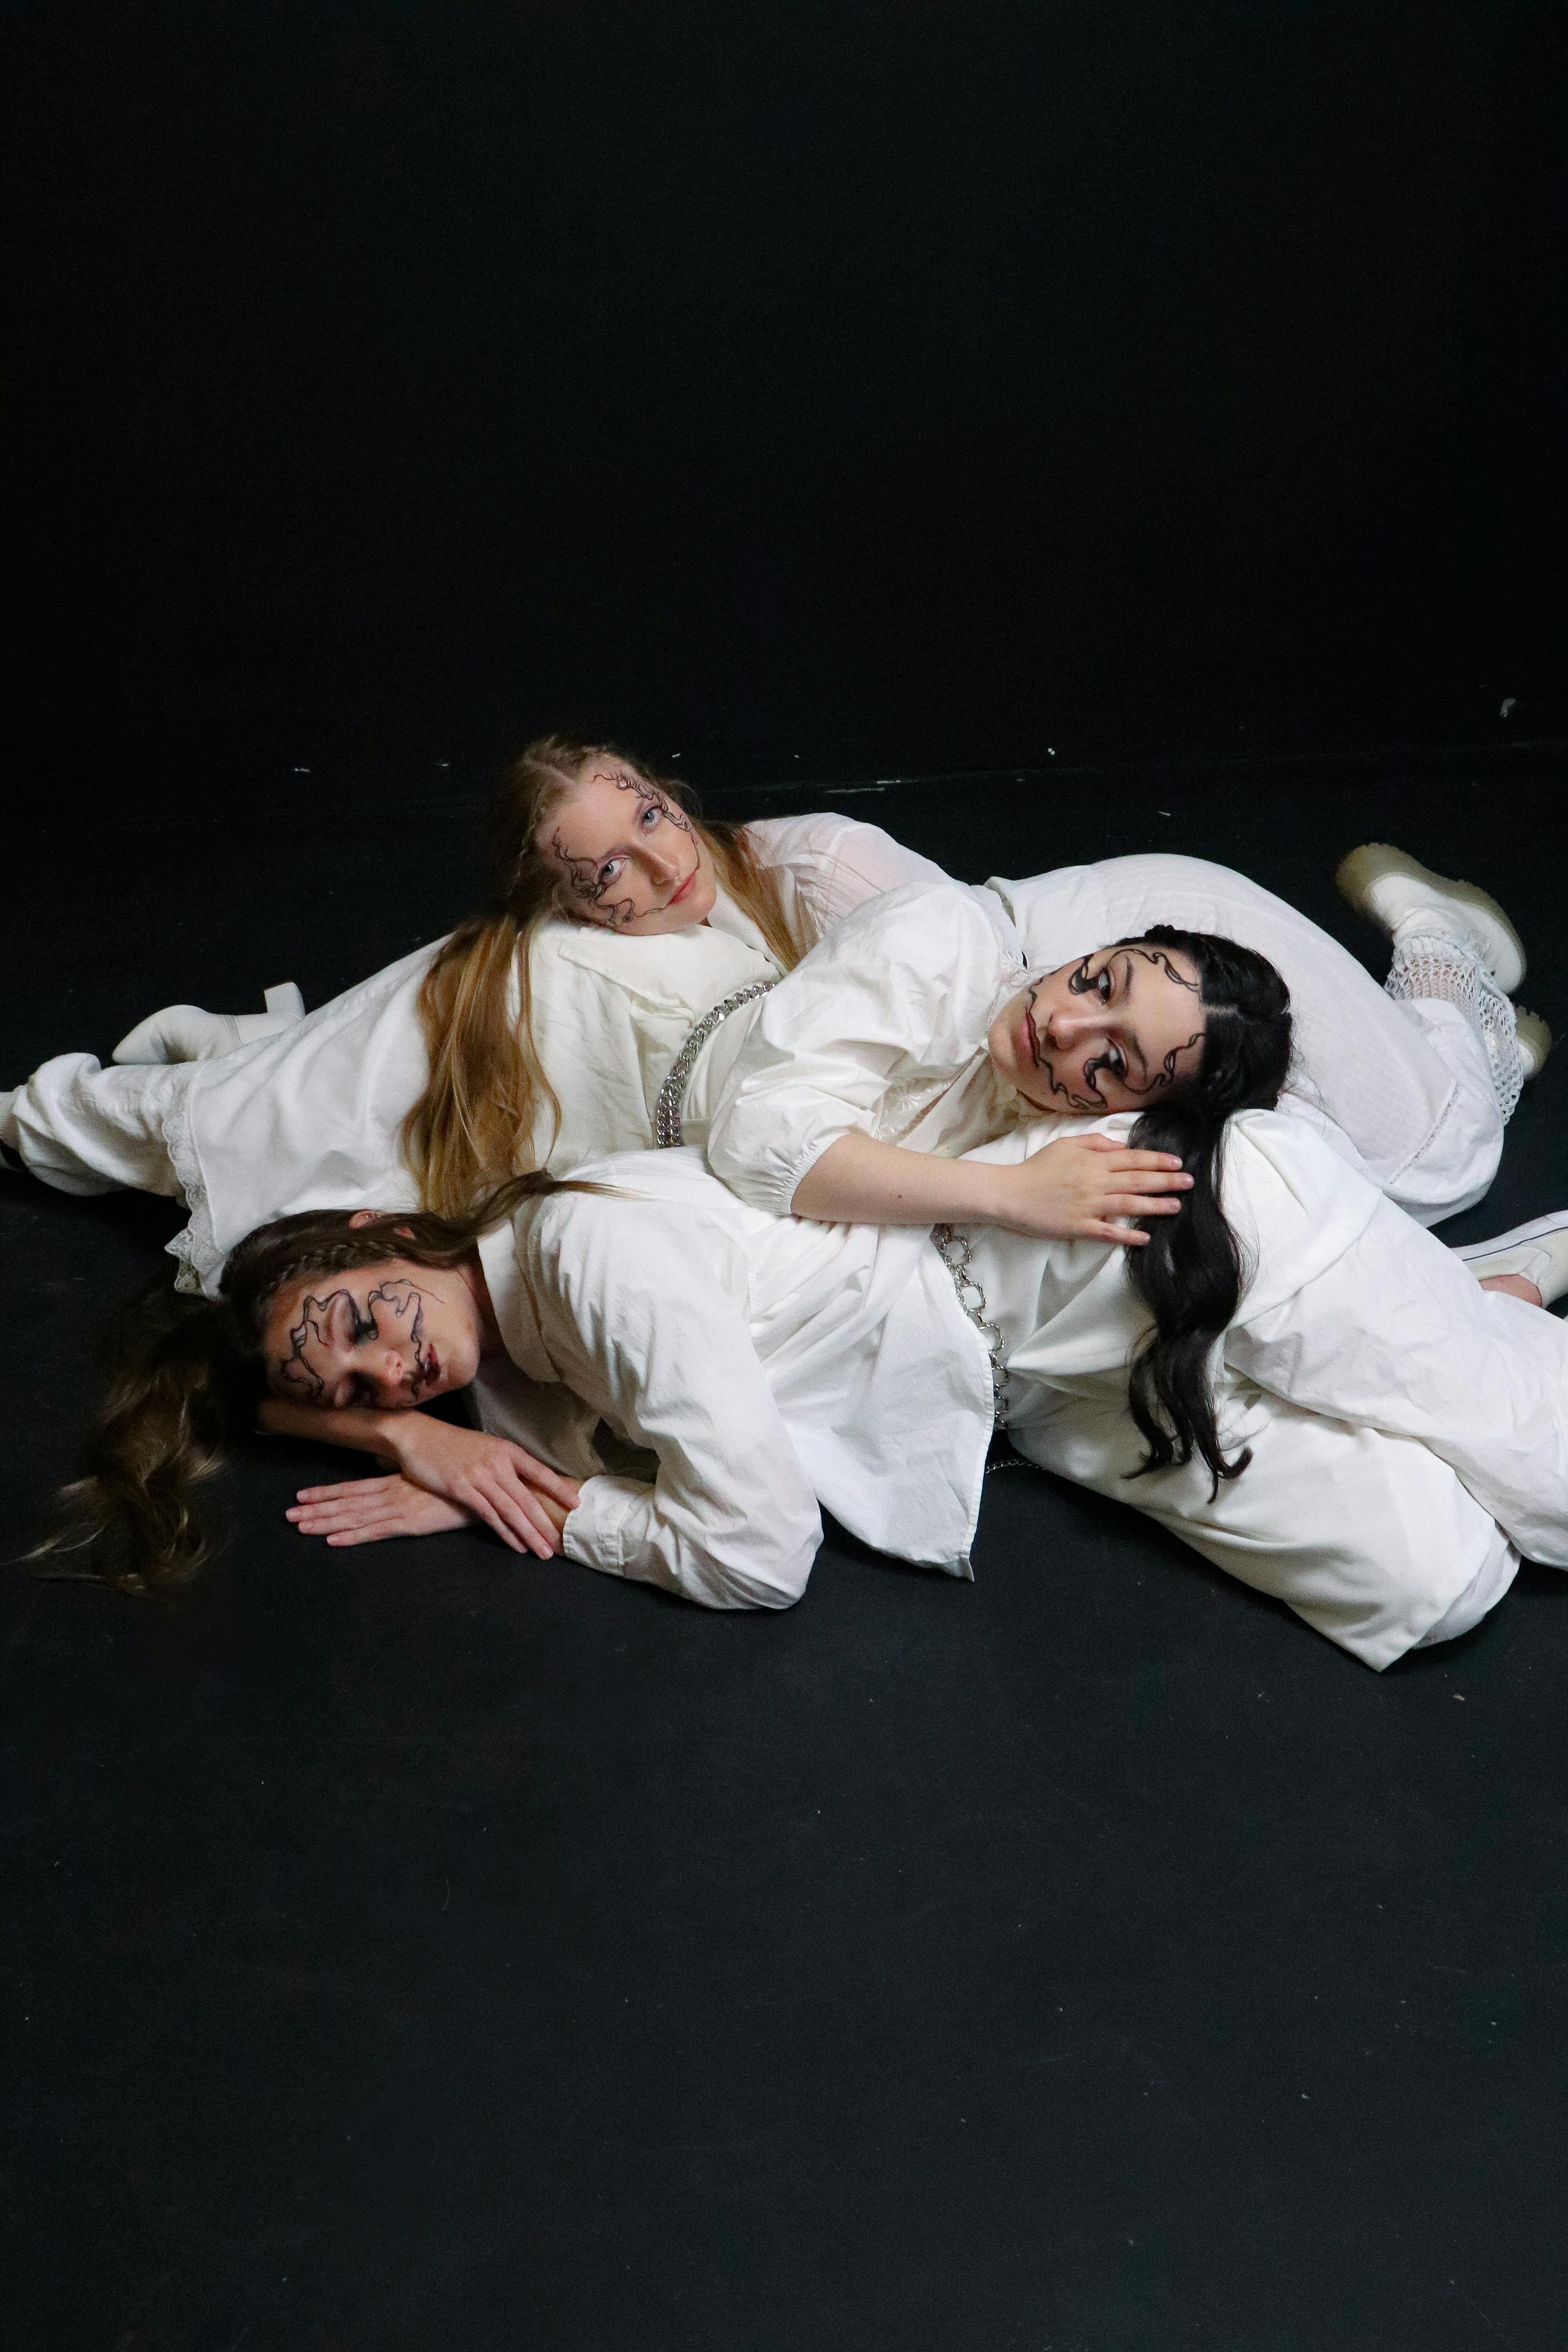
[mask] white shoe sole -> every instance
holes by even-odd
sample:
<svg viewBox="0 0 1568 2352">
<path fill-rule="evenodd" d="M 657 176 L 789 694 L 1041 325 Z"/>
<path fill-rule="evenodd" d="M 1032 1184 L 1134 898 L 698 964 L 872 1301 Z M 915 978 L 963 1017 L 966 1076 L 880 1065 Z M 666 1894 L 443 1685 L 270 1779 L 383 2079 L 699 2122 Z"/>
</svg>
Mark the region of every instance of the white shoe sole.
<svg viewBox="0 0 1568 2352">
<path fill-rule="evenodd" d="M 1522 1007 L 1515 1007 L 1516 1032 L 1527 1082 L 1538 1076 L 1552 1048 L 1553 1037 L 1551 1029 L 1542 1017 Z"/>
<path fill-rule="evenodd" d="M 1370 897 L 1373 886 L 1388 876 L 1401 876 L 1427 888 L 1439 899 L 1460 910 L 1491 974 L 1505 994 L 1511 995 L 1522 981 L 1527 967 L 1523 943 L 1503 908 L 1490 895 L 1477 886 L 1435 874 L 1408 853 L 1392 845 L 1370 842 L 1350 852 L 1335 872 L 1336 887 L 1348 903 L 1374 921 L 1380 921 Z"/>
<path fill-rule="evenodd" d="M 1540 1289 L 1544 1306 L 1568 1294 L 1568 1209 L 1542 1216 L 1480 1243 L 1460 1246 L 1453 1252 L 1479 1281 L 1490 1276 L 1521 1274 Z"/>
</svg>

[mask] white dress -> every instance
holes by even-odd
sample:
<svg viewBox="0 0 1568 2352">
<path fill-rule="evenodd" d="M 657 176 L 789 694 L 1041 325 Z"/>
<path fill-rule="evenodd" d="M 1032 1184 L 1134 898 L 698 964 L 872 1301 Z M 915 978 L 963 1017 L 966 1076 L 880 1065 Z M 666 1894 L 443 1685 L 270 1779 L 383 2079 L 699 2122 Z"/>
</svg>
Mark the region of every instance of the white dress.
<svg viewBox="0 0 1568 2352">
<path fill-rule="evenodd" d="M 229 1250 L 244 1234 L 275 1216 L 317 1206 L 415 1206 L 418 1195 L 399 1149 L 402 1122 L 424 1088 L 428 1072 L 416 998 L 439 942 L 418 950 L 287 1028 L 208 1062 L 102 1069 L 90 1055 L 63 1055 L 44 1065 L 5 1106 L 0 1136 L 43 1181 L 68 1192 L 97 1192 L 126 1185 L 184 1198 L 191 1221 L 171 1247 L 181 1261 L 180 1287 L 214 1294 Z M 752 920 L 721 892 L 708 923 L 672 935 L 625 938 L 564 920 L 542 926 L 531 943 L 530 973 L 534 1038 L 562 1108 L 558 1132 L 542 1120 L 533 1141 L 542 1162 L 559 1173 L 588 1155 L 649 1145 L 653 1106 L 670 1062 L 696 1019 L 736 989 L 780 970 Z M 751 843 L 778 878 L 786 914 L 804 938 L 817 938 L 869 895 L 916 878 L 941 881 L 941 870 L 872 825 L 826 812 L 749 826 Z"/>
<path fill-rule="evenodd" d="M 1202 1464 L 1133 1479 L 1143 1448 L 1126 1410 L 1126 1365 L 1149 1328 L 1116 1250 L 977 1232 L 970 1265 L 1000 1339 L 1010 1434 L 1030 1459 L 1147 1513 L 1240 1580 L 1278 1597 L 1350 1654 L 1380 1669 L 1414 1645 L 1463 1631 L 1506 1590 L 1520 1553 L 1568 1567 L 1568 1332 L 1555 1318 L 1479 1288 L 1464 1267 L 1299 1120 L 1255 1111 L 1230 1123 L 1224 1168 L 1224 1200 L 1252 1264 L 1237 1318 L 1215 1357 L 1215 1401 L 1226 1446 L 1251 1445 L 1252 1465 L 1214 1498 Z M 966 1577 L 994 1414 L 991 1358 L 935 1246 L 923 1232 L 774 1219 L 730 1194 L 690 1150 L 629 1156 L 584 1171 L 618 1188 L 620 1198 L 563 1194 L 525 1207 L 479 1246 L 501 1333 L 522 1383 L 556 1383 L 557 1463 L 588 1480 L 563 1538 L 569 1558 L 719 1607 L 784 1606 L 803 1591 L 820 1539 L 816 1501 L 879 1549 Z M 598 1474 L 589 1431 L 597 1420 L 657 1456 L 656 1479 Z M 1041 1144 L 1039 1125 L 985 1148 L 984 1158 L 1015 1158 Z M 491 1381 L 487 1426 L 507 1429 L 503 1382 Z M 1128 1117 L 1067 1126 L 1126 1133 Z"/>
<path fill-rule="evenodd" d="M 955 1155 L 1037 1111 L 994 1075 L 985 1047 L 990 1022 L 1032 971 L 1054 969 L 1161 919 L 1230 936 L 1274 960 L 1290 989 L 1298 1043 L 1282 1110 L 1315 1127 L 1421 1222 L 1434 1222 L 1479 1197 L 1495 1169 L 1502 1126 L 1483 1052 L 1453 1006 L 1431 1009 L 1454 1014 L 1452 1067 L 1441 1061 L 1427 1034 L 1323 932 L 1244 877 L 1184 858 L 1131 858 L 1043 876 L 1026 883 L 910 885 L 867 905 L 841 925 L 767 997 L 725 1024 L 695 1076 L 688 1140 L 704 1139 L 712 1168 L 749 1202 L 783 1214 L 801 1179 L 832 1141 L 854 1128 L 917 1149 Z"/>
</svg>

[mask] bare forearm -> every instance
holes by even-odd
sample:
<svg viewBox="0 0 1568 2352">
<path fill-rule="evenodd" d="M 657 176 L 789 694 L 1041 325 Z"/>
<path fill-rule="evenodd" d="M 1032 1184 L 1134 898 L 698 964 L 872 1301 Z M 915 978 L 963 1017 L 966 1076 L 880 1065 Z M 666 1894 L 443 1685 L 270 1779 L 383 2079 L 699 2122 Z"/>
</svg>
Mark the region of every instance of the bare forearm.
<svg viewBox="0 0 1568 2352">
<path fill-rule="evenodd" d="M 396 1446 L 389 1441 L 389 1424 L 401 1416 L 388 1415 L 360 1405 L 332 1411 L 268 1397 L 258 1407 L 258 1425 L 268 1433 L 300 1438 L 308 1442 L 334 1444 L 386 1458 L 395 1458 Z"/>
<path fill-rule="evenodd" d="M 1192 1181 L 1176 1156 L 1122 1147 L 1105 1136 L 1090 1135 L 1055 1140 L 1012 1164 L 948 1158 L 905 1149 L 855 1132 L 836 1139 L 795 1190 L 793 1213 L 822 1222 L 920 1226 L 947 1223 L 993 1225 L 1038 1238 L 1089 1239 L 1132 1248 L 1146 1246 L 1148 1233 L 1127 1222 L 1176 1213 Z"/>
<path fill-rule="evenodd" d="M 942 1222 L 1003 1223 L 1011 1169 L 904 1149 L 857 1131 L 840 1137 L 822 1154 L 797 1186 L 791 1203 L 794 1214 L 825 1223 L 860 1223 L 885 1225 L 927 1225 Z"/>
</svg>

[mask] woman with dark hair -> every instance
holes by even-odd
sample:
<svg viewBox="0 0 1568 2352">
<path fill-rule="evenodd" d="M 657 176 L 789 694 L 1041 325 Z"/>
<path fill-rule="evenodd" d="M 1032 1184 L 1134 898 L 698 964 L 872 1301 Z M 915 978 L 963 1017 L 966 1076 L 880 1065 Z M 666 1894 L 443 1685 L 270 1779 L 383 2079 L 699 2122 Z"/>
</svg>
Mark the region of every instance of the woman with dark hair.
<svg viewBox="0 0 1568 2352">
<path fill-rule="evenodd" d="M 1200 983 L 1190 961 L 1110 952 L 1165 928 L 1252 954 L 1282 980 L 1293 1014 L 1293 1052 L 1278 1083 L 1284 1108 L 1343 1143 L 1390 1197 L 1425 1223 L 1479 1200 L 1496 1168 L 1505 1112 L 1518 1097 L 1518 1039 L 1510 1026 L 1511 1076 L 1496 1072 L 1464 1009 L 1449 1001 L 1393 998 L 1302 918 L 1239 876 L 1185 858 L 1127 858 L 967 891 L 957 885 L 908 886 L 858 909 L 763 1002 L 736 1015 L 720 1067 L 698 1066 L 689 1100 L 690 1132 L 705 1131 L 714 1169 L 760 1205 L 814 1215 L 886 1214 L 892 1184 L 917 1171 L 885 1155 L 887 1146 L 952 1155 L 996 1130 L 1021 1071 L 1047 1081 L 1021 1089 L 1049 1110 L 1147 1108 L 1200 1057 L 1182 1026 Z M 1477 940 L 1464 950 L 1475 964 L 1484 927 L 1498 958 L 1512 934 L 1499 908 L 1485 919 L 1452 884 L 1411 881 L 1411 922 L 1472 924 Z M 992 1033 L 1005 1004 L 1007 1034 Z M 919 1207 L 941 1196 L 923 1184 Z"/>
<path fill-rule="evenodd" d="M 741 1202 L 687 1150 L 591 1164 L 577 1184 L 519 1179 L 464 1218 L 317 1211 L 262 1229 L 233 1253 L 217 1304 L 165 1298 L 159 1328 L 132 1337 L 104 1421 L 39 1565 L 142 1587 L 188 1575 L 203 1551 L 189 1490 L 263 1410 L 398 1462 L 397 1473 L 304 1492 L 289 1516 L 337 1547 L 483 1521 L 518 1549 L 553 1553 L 720 1608 L 780 1607 L 801 1596 L 820 1540 L 819 1502 L 880 1550 L 966 1577 L 990 1438 L 999 1419 L 1026 1457 L 1132 1505 L 1373 1667 L 1471 1626 L 1507 1590 L 1521 1554 L 1568 1566 L 1568 1332 L 1552 1317 L 1479 1287 L 1459 1263 L 1299 1121 L 1254 1108 L 1231 1115 L 1216 1158 L 1218 1238 L 1200 1282 L 1169 1260 L 1153 1323 L 1117 1247 L 981 1228 L 944 1255 L 923 1230 L 778 1220 Z M 422 1405 L 502 1360 L 562 1398 L 555 1473 L 457 1430 L 479 1452 L 431 1478 Z M 1039 1156 L 1039 1123 L 984 1146 L 968 1165 L 996 1172 Z M 1095 1124 L 1125 1139 L 1127 1114 Z M 616 1437 L 653 1458 L 615 1456 Z"/>
<path fill-rule="evenodd" d="M 1282 1110 L 1355 1166 L 1360 1157 L 1336 1125 L 1300 1093 L 1292 1097 L 1293 1024 L 1289 990 L 1270 962 L 1236 940 L 1159 924 L 1037 973 L 993 889 L 904 887 L 858 911 L 773 991 L 736 1018 L 737 1043 L 699 1108 L 710 1165 L 747 1202 L 778 1215 L 934 1226 L 940 1247 L 972 1263 L 978 1235 L 989 1227 L 1036 1238 L 1059 1234 L 1125 1244 L 1131 1285 L 1153 1325 L 1131 1362 L 1127 1406 L 1156 1470 L 1196 1455 L 1217 1484 L 1235 1476 L 1242 1457 L 1226 1452 L 1215 1421 L 1207 1366 L 1236 1313 L 1245 1267 L 1222 1203 L 1221 1168 L 1226 1125 L 1242 1112 Z M 954 1158 L 1041 1110 L 1061 1116 L 1136 1111 L 1131 1135 L 1065 1134 L 1044 1153 Z M 1095 1202 L 1090 1188 L 1121 1164 L 1130 1170 L 1128 1196 Z M 1085 1175 L 1084 1214 L 1063 1217 L 1073 1182 L 1068 1167 Z"/>
</svg>

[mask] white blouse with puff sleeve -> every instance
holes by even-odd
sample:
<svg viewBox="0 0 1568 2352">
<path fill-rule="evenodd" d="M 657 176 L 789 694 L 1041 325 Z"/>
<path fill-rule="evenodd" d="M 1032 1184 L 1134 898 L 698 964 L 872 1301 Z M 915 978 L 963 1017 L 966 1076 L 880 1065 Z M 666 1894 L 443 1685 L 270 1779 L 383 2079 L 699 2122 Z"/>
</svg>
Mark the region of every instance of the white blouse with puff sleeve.
<svg viewBox="0 0 1568 2352">
<path fill-rule="evenodd" d="M 892 890 L 833 931 L 771 994 L 723 1024 L 711 1050 L 725 1061 L 705 1100 L 709 1164 L 742 1198 L 775 1214 L 788 1213 L 799 1182 L 830 1144 L 853 1129 L 913 1149 L 956 1156 L 1036 1114 L 991 1064 L 986 1041 L 992 1019 L 1023 983 L 1023 957 L 1016 931 L 996 894 L 945 880 Z M 706 1074 L 700 1063 L 692 1093 L 702 1097 Z"/>
</svg>

